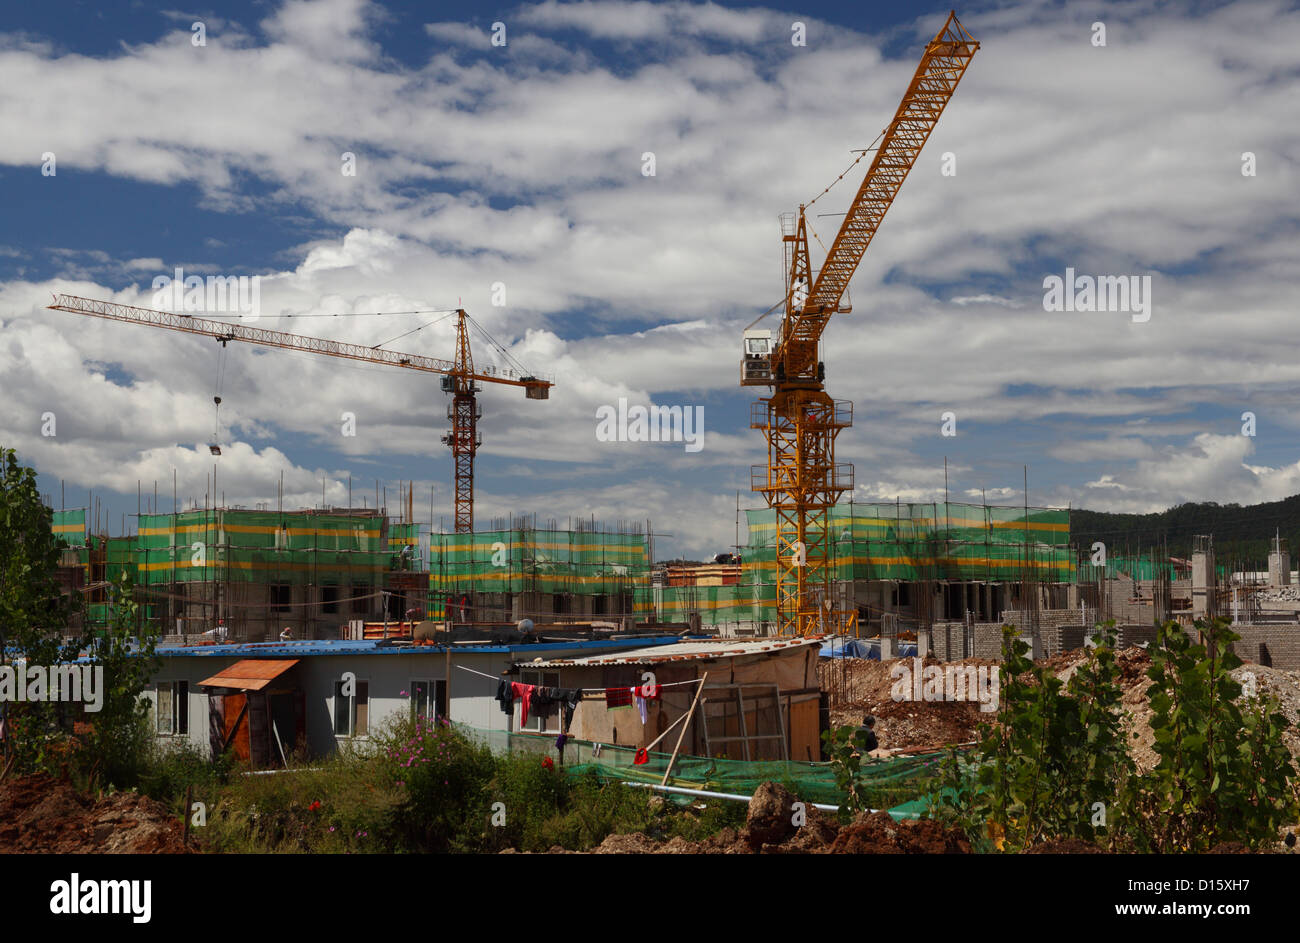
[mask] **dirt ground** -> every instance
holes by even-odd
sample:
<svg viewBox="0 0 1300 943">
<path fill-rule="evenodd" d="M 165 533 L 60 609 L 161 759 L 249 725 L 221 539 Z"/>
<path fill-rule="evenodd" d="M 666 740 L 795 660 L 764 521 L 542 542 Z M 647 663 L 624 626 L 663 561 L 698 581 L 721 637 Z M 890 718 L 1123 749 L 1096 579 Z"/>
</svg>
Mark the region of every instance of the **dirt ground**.
<svg viewBox="0 0 1300 943">
<path fill-rule="evenodd" d="M 119 793 L 97 799 L 81 794 L 70 785 L 46 776 L 29 776 L 4 781 L 0 786 L 0 853 L 120 853 L 151 854 L 184 853 L 182 823 L 158 802 L 134 793 Z"/>
<path fill-rule="evenodd" d="M 893 661 L 880 662 L 856 659 L 824 660 L 818 668 L 822 689 L 831 693 L 831 721 L 833 726 L 858 725 L 867 713 L 877 717 L 876 731 L 883 752 L 935 749 L 976 740 L 978 723 L 991 717 L 980 713 L 975 703 L 895 701 L 891 697 Z M 1145 673 L 1151 664 L 1146 650 L 1133 646 L 1116 653 L 1121 670 L 1122 701 L 1131 753 L 1140 770 L 1149 771 L 1157 761 L 1150 721 L 1152 716 L 1146 692 L 1151 682 Z M 1293 726 L 1282 735 L 1293 755 L 1300 759 L 1300 673 L 1247 664 L 1233 671 L 1233 678 L 1241 683 L 1248 672 L 1255 676 L 1258 692 L 1278 697 L 1283 713 Z M 1041 662 L 1066 681 L 1085 659 L 1085 652 L 1081 649 L 1060 653 Z M 989 665 L 993 662 L 967 658 L 961 665 Z M 927 657 L 925 665 L 943 663 Z"/>
<path fill-rule="evenodd" d="M 907 820 L 897 823 L 885 812 L 860 815 L 848 825 L 841 827 L 828 815 L 810 806 L 805 809 L 806 820 L 799 826 L 793 825 L 795 797 L 782 786 L 768 781 L 760 786 L 750 804 L 745 827 L 738 831 L 728 828 L 702 842 L 689 842 L 679 837 L 660 842 L 642 833 L 610 836 L 591 853 L 598 854 L 899 854 L 970 853 L 970 845 L 959 831 L 946 829 L 933 820 Z"/>
<path fill-rule="evenodd" d="M 890 674 L 897 660 L 883 662 L 858 659 L 825 659 L 818 666 L 819 681 L 823 690 L 831 694 L 831 724 L 837 727 L 846 725 L 857 726 L 868 713 L 878 718 L 875 729 L 883 754 L 897 750 L 920 751 L 975 741 L 980 720 L 990 720 L 992 715 L 980 713 L 978 704 L 971 702 L 894 701 L 890 693 L 897 680 Z M 996 664 L 990 661 L 972 658 L 955 664 L 980 666 Z M 926 658 L 924 665 L 944 665 L 935 659 Z"/>
</svg>

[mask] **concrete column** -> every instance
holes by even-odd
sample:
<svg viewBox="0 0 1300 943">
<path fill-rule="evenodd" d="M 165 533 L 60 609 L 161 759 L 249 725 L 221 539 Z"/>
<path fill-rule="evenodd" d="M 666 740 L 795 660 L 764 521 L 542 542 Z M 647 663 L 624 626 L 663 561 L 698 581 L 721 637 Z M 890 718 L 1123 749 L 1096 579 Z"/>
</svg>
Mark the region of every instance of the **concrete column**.
<svg viewBox="0 0 1300 943">
<path fill-rule="evenodd" d="M 1192 557 L 1192 613 L 1195 618 L 1203 618 L 1213 613 L 1216 585 L 1216 575 L 1214 565 L 1214 555 L 1212 549 L 1194 551 Z"/>
</svg>

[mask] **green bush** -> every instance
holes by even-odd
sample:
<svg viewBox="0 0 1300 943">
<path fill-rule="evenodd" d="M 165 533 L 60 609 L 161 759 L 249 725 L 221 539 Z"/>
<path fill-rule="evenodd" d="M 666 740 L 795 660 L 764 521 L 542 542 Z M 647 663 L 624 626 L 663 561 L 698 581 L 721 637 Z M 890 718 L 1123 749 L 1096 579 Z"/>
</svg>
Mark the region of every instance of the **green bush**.
<svg viewBox="0 0 1300 943">
<path fill-rule="evenodd" d="M 402 795 L 386 778 L 386 772 L 372 758 L 342 751 L 320 761 L 315 767 L 258 775 L 233 776 L 209 818 L 211 848 L 229 852 L 268 852 L 355 853 L 400 851 Z"/>
<path fill-rule="evenodd" d="M 376 750 L 366 755 L 342 752 L 316 762 L 314 768 L 263 775 L 235 776 L 222 788 L 206 834 L 213 850 L 231 852 L 494 852 L 508 847 L 543 852 L 557 846 L 572 850 L 589 850 L 610 835 L 642 832 L 658 839 L 678 835 L 696 842 L 727 826 L 744 825 L 744 803 L 709 803 L 701 813 L 661 801 L 650 791 L 604 781 L 594 769 L 574 777 L 557 764 L 547 768 L 541 755 L 524 752 L 495 757 L 486 746 L 447 727 L 419 719 L 394 722 L 376 736 Z M 150 778 L 162 794 L 174 794 L 197 773 L 190 757 L 177 757 Z"/>
<path fill-rule="evenodd" d="M 1204 641 L 1195 641 L 1174 621 L 1162 626 L 1151 649 L 1152 665 L 1147 673 L 1153 683 L 1149 691 L 1156 752 L 1160 758 L 1152 772 L 1138 781 L 1127 799 L 1135 811 L 1131 840 L 1136 850 L 1159 852 L 1205 852 L 1220 842 L 1234 841 L 1255 849 L 1276 840 L 1279 827 L 1297 820 L 1296 768 L 1281 736 L 1288 723 L 1273 698 L 1252 698 L 1243 710 L 1236 702 L 1243 692 L 1229 672 L 1243 664 L 1230 648 L 1241 637 L 1229 630 L 1227 619 L 1194 623 Z"/>
<path fill-rule="evenodd" d="M 378 736 L 378 749 L 373 759 L 381 778 L 402 797 L 397 831 L 400 849 L 421 852 L 476 851 L 487 842 L 491 807 L 488 788 L 497 771 L 497 762 L 487 746 L 455 733 L 453 729 L 427 718 L 396 720 Z"/>
<path fill-rule="evenodd" d="M 1115 659 L 1113 622 L 1103 627 L 1099 644 L 1065 683 L 1026 657 L 1027 647 L 1005 626 L 1000 707 L 996 724 L 981 724 L 981 745 L 968 759 L 952 755 L 944 765 L 943 788 L 932 797 L 932 814 L 965 828 L 976 850 L 1017 851 L 1044 840 L 1070 837 L 1101 842 L 1116 851 L 1202 852 L 1225 840 L 1257 848 L 1275 840 L 1279 826 L 1295 821 L 1297 813 L 1296 769 L 1280 735 L 1288 724 L 1271 698 L 1251 700 L 1243 710 L 1235 701 L 1243 692 L 1228 674 L 1242 663 L 1230 650 L 1237 637 L 1223 620 L 1195 623 L 1206 643 L 1196 642 L 1175 621 L 1163 625 L 1152 645 L 1149 696 L 1158 763 L 1152 772 L 1139 776 L 1122 738 L 1119 673 Z"/>
</svg>

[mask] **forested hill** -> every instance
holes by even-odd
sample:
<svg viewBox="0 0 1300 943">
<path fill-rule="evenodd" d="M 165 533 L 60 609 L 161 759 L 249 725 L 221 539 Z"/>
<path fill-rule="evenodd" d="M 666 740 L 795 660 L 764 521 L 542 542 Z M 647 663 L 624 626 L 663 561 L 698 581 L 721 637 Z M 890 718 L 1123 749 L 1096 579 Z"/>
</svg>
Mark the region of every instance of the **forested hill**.
<svg viewBox="0 0 1300 943">
<path fill-rule="evenodd" d="M 1264 568 L 1275 531 L 1286 541 L 1295 559 L 1300 543 L 1300 494 L 1279 501 L 1252 505 L 1222 504 L 1211 502 L 1182 504 L 1159 513 L 1143 514 L 1097 512 L 1080 509 L 1071 511 L 1071 538 L 1074 545 L 1086 548 L 1096 541 L 1103 541 L 1111 553 L 1147 551 L 1154 546 L 1165 544 L 1171 556 L 1190 556 L 1194 535 L 1213 535 L 1216 557 L 1222 564 L 1233 558 L 1244 561 L 1258 561 L 1260 570 Z"/>
</svg>

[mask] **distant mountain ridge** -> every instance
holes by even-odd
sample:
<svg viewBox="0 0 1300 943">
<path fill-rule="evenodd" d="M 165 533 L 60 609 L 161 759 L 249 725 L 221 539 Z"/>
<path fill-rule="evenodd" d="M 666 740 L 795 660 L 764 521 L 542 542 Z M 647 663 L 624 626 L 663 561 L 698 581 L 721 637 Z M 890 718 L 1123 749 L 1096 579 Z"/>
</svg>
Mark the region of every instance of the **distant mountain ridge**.
<svg viewBox="0 0 1300 943">
<path fill-rule="evenodd" d="M 1087 548 L 1097 541 L 1105 543 L 1109 554 L 1146 552 L 1156 546 L 1165 546 L 1171 556 L 1186 557 L 1190 555 L 1194 536 L 1212 534 L 1216 557 L 1222 563 L 1232 559 L 1258 564 L 1258 569 L 1264 569 L 1274 536 L 1277 531 L 1294 554 L 1300 543 L 1300 494 L 1282 500 L 1251 505 L 1223 504 L 1212 502 L 1185 503 L 1160 512 L 1147 514 L 1115 513 L 1076 509 L 1071 511 L 1071 540 L 1076 546 Z"/>
</svg>

